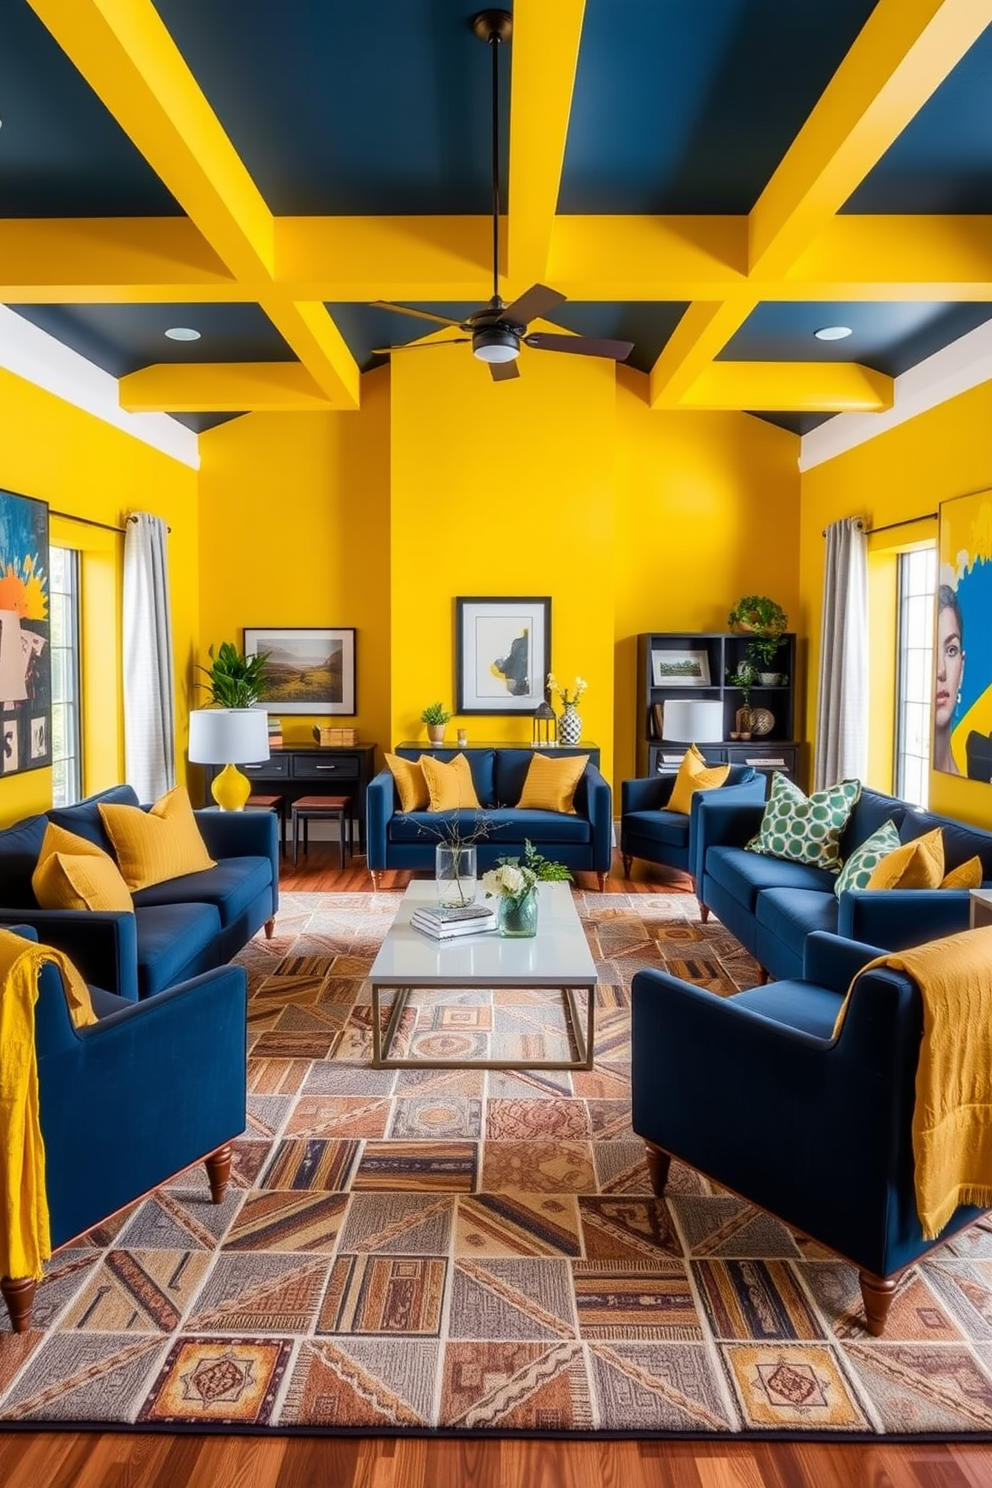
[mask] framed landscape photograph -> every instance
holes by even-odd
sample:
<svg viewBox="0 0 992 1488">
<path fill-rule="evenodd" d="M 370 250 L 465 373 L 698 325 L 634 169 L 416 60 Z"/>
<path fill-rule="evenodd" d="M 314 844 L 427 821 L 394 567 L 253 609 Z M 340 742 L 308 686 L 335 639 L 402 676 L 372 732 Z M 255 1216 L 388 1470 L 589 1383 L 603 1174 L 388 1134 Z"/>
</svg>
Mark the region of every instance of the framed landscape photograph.
<svg viewBox="0 0 992 1488">
<path fill-rule="evenodd" d="M 710 686 L 709 658 L 707 651 L 685 650 L 652 651 L 652 684 L 657 687 L 692 686 Z"/>
<path fill-rule="evenodd" d="M 281 714 L 332 714 L 351 715 L 357 712 L 356 681 L 356 628 L 285 628 L 244 628 L 244 650 L 247 657 L 267 652 L 266 687 L 258 707 Z"/>
<path fill-rule="evenodd" d="M 549 597 L 469 597 L 456 599 L 456 712 L 460 714 L 501 714 L 530 713 L 545 700 L 545 687 L 550 668 L 550 619 L 551 601 Z"/>
</svg>

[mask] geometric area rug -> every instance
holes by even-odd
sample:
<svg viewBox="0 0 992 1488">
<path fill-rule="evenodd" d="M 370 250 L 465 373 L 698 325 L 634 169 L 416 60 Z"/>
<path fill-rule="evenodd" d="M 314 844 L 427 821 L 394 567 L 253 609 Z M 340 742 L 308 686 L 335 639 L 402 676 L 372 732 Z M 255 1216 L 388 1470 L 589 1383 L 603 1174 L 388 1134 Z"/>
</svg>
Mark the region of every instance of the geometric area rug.
<svg viewBox="0 0 992 1488">
<path fill-rule="evenodd" d="M 200 1166 L 53 1256 L 35 1302 L 33 1332 L 17 1336 L 0 1324 L 0 1424 L 182 1431 L 666 1436 L 955 1437 L 992 1432 L 992 1227 L 984 1221 L 961 1233 L 904 1276 L 880 1341 L 863 1330 L 856 1270 L 677 1163 L 664 1201 L 652 1196 L 641 1144 L 629 1126 L 629 986 L 636 969 L 660 964 L 723 995 L 757 981 L 756 966 L 720 924 L 701 925 L 692 895 L 575 893 L 597 968 L 596 1063 L 593 1071 L 372 1070 L 368 970 L 401 896 L 394 893 L 284 894 L 274 940 L 256 938 L 239 957 L 250 975 L 249 1114 L 224 1204 L 212 1206 Z M 416 993 L 399 1028 L 400 1047 L 469 1060 L 493 1049 L 553 1058 L 565 1036 L 561 1010 L 545 992 L 466 989 Z"/>
</svg>

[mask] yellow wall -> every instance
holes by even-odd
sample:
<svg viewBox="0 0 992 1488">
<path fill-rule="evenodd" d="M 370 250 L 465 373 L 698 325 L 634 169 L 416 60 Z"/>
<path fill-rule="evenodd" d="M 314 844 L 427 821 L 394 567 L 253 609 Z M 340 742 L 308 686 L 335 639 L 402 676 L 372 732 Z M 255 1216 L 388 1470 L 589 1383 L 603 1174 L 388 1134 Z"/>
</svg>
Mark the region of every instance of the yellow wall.
<svg viewBox="0 0 992 1488">
<path fill-rule="evenodd" d="M 646 376 L 621 366 L 618 374 L 616 477 L 617 498 L 615 747 L 617 780 L 634 774 L 636 741 L 636 634 L 653 630 L 726 631 L 728 611 L 741 595 L 760 592 L 776 599 L 787 612 L 791 629 L 806 634 L 799 620 L 798 556 L 799 544 L 799 437 L 757 418 L 739 413 L 652 413 L 645 402 Z M 801 647 L 797 686 L 802 687 Z"/>
<path fill-rule="evenodd" d="M 801 626 L 810 636 L 809 676 L 815 679 L 819 662 L 818 637 L 822 602 L 824 547 L 822 530 L 828 523 L 850 515 L 863 515 L 873 528 L 936 512 L 941 501 L 992 486 L 992 445 L 987 432 L 992 422 L 992 384 L 986 383 L 802 475 L 802 527 L 800 551 Z M 987 827 L 992 826 L 992 791 L 987 785 L 933 771 L 930 778 L 930 803 L 932 810 Z M 878 749 L 878 730 L 891 729 L 891 711 L 886 721 L 883 707 L 872 716 L 871 783 L 884 790 L 891 789 L 891 762 L 886 776 L 886 751 Z M 887 666 L 891 671 L 892 632 L 875 630 L 870 667 L 888 697 Z M 893 530 L 889 540 L 893 546 L 919 540 L 920 527 Z M 814 684 L 807 689 L 807 736 L 812 739 L 815 725 L 816 691 Z"/>
<path fill-rule="evenodd" d="M 174 645 L 179 674 L 198 634 L 198 549 L 196 472 L 141 442 L 6 371 L 0 370 L 0 487 L 46 501 L 52 510 L 120 527 L 129 509 L 144 510 L 164 518 L 172 528 L 169 547 Z M 85 791 L 93 791 L 124 779 L 119 682 L 119 593 L 123 537 L 71 522 L 52 522 L 52 540 L 84 546 L 83 599 L 87 638 L 83 684 L 87 724 Z M 51 806 L 51 769 L 44 769 L 0 779 L 0 825 Z M 177 708 L 184 704 L 181 675 L 177 675 Z"/>
<path fill-rule="evenodd" d="M 201 563 L 202 578 L 197 663 L 208 663 L 207 648 L 229 639 L 241 648 L 244 627 L 357 627 L 357 717 L 318 721 L 359 727 L 361 739 L 389 746 L 389 371 L 382 369 L 363 378 L 360 413 L 252 414 L 217 427 L 200 437 Z M 285 743 L 312 743 L 313 717 L 282 714 Z M 191 687 L 197 675 L 190 669 L 191 706 L 204 706 L 207 695 Z M 178 745 L 185 749 L 185 730 Z"/>
</svg>

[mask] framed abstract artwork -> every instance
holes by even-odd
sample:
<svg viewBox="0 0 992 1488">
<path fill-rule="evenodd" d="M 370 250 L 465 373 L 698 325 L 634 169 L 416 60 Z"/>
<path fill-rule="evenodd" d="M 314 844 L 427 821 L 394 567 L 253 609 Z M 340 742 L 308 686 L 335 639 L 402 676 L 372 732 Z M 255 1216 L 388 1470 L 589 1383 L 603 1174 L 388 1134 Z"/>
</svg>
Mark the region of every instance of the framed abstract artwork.
<svg viewBox="0 0 992 1488">
<path fill-rule="evenodd" d="M 992 783 L 992 591 L 992 489 L 940 502 L 932 722 L 933 734 L 932 768 Z"/>
<path fill-rule="evenodd" d="M 351 715 L 357 712 L 356 670 L 356 628 L 288 628 L 259 627 L 244 629 L 244 648 L 246 656 L 267 653 L 265 692 L 257 706 L 281 714 L 332 714 Z"/>
<path fill-rule="evenodd" d="M 551 644 L 550 629 L 551 601 L 549 597 L 468 597 L 456 599 L 456 712 L 460 714 L 501 714 L 530 713 L 545 700 L 546 679 L 550 671 Z"/>
<path fill-rule="evenodd" d="M 0 490 L 0 777 L 52 765 L 49 547 L 49 512 L 43 501 Z"/>
</svg>

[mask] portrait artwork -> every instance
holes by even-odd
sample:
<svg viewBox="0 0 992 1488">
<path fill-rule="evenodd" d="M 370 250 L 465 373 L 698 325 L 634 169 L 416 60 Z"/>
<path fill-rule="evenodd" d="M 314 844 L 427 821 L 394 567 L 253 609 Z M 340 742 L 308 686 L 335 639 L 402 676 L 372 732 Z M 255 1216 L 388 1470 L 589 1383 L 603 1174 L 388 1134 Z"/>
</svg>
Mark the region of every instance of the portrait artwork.
<svg viewBox="0 0 992 1488">
<path fill-rule="evenodd" d="M 992 491 L 984 491 L 940 503 L 939 558 L 934 648 L 933 725 L 933 769 L 992 783 Z"/>
</svg>

